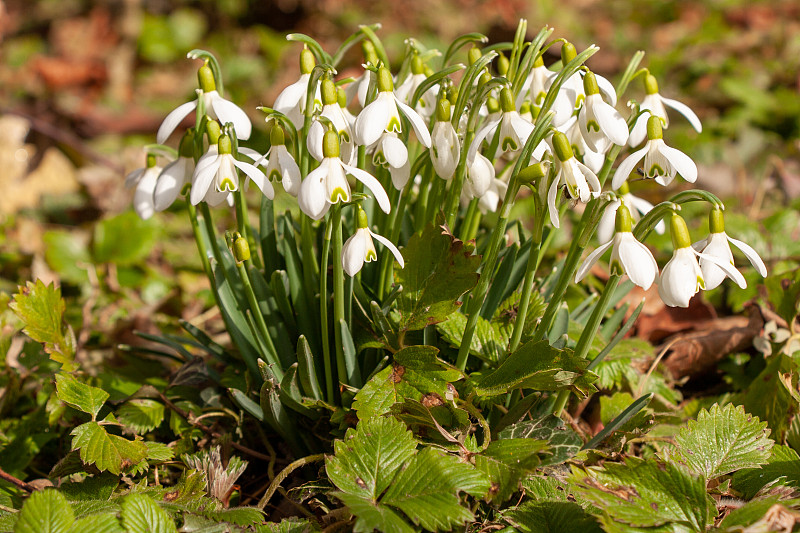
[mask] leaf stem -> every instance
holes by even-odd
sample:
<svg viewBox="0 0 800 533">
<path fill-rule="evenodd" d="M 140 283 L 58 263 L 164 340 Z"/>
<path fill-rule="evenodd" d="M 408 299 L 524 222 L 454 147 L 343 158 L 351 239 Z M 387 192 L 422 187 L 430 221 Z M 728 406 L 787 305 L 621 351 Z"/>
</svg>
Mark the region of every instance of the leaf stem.
<svg viewBox="0 0 800 533">
<path fill-rule="evenodd" d="M 347 371 L 344 357 L 342 333 L 339 325 L 341 320 L 345 320 L 344 283 L 344 275 L 342 261 L 342 210 L 341 203 L 336 203 L 331 210 L 333 261 L 334 307 L 334 335 L 337 369 L 338 378 L 341 383 L 348 384 Z"/>
<path fill-rule="evenodd" d="M 322 454 L 316 454 L 301 458 L 291 463 L 287 466 L 276 476 L 259 502 L 257 506 L 259 509 L 263 510 L 271 498 L 278 489 L 283 481 L 295 470 L 306 465 L 316 462 L 324 460 L 326 455 Z"/>
</svg>

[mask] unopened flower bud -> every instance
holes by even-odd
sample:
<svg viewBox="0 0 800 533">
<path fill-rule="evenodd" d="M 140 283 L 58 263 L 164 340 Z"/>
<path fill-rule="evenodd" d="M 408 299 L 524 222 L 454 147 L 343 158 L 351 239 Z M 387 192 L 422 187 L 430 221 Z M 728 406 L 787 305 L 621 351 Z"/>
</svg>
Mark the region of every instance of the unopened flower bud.
<svg viewBox="0 0 800 533">
<path fill-rule="evenodd" d="M 251 256 L 248 241 L 237 232 L 233 243 L 233 250 L 234 256 L 238 264 L 239 263 L 249 260 Z"/>
<path fill-rule="evenodd" d="M 338 97 L 336 87 L 333 81 L 329 79 L 323 79 L 321 83 L 321 93 L 322 101 L 323 105 L 330 105 L 338 103 Z"/>
<path fill-rule="evenodd" d="M 505 55 L 501 53 L 497 59 L 497 68 L 498 72 L 501 76 L 505 76 L 509 69 L 510 64 L 509 60 Z"/>
<path fill-rule="evenodd" d="M 341 88 L 337 88 L 337 97 L 338 103 L 340 107 L 345 108 L 347 105 L 347 98 L 345 90 Z"/>
<path fill-rule="evenodd" d="M 569 42 L 565 42 L 562 46 L 561 51 L 562 65 L 565 66 L 577 56 L 577 52 L 575 46 Z"/>
<path fill-rule="evenodd" d="M 474 45 L 468 52 L 468 62 L 471 66 L 473 64 L 481 58 L 483 54 L 479 48 Z"/>
<path fill-rule="evenodd" d="M 483 86 L 492 80 L 492 77 L 488 70 L 484 70 L 480 77 L 479 76 L 478 83 L 479 87 Z"/>
<path fill-rule="evenodd" d="M 487 109 L 490 114 L 495 113 L 500 111 L 500 104 L 496 98 L 492 97 L 488 97 L 486 103 Z"/>
</svg>

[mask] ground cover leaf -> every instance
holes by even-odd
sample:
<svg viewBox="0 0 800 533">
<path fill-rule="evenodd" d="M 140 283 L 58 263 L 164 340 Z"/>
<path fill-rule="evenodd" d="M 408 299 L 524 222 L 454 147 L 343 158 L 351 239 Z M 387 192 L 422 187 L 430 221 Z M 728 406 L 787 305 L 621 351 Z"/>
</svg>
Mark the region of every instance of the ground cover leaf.
<svg viewBox="0 0 800 533">
<path fill-rule="evenodd" d="M 174 522 L 167 514 L 153 499 L 143 494 L 131 494 L 125 497 L 121 505 L 121 516 L 123 524 L 128 533 L 176 533 L 176 528 Z"/>
<path fill-rule="evenodd" d="M 523 505 L 504 513 L 504 517 L 521 532 L 526 533 L 575 532 L 588 533 L 599 533 L 603 531 L 593 516 L 588 513 L 577 503 L 564 501 L 547 501 L 541 502 L 527 501 Z"/>
<path fill-rule="evenodd" d="M 501 329 L 500 325 L 486 320 L 478 315 L 474 334 L 471 340 L 470 349 L 470 354 L 492 364 L 499 362 L 504 355 L 510 338 L 509 332 Z M 467 321 L 467 316 L 461 313 L 451 313 L 446 320 L 436 325 L 437 330 L 448 343 L 455 348 L 459 349 Z"/>
<path fill-rule="evenodd" d="M 397 309 L 399 314 L 398 331 L 402 332 L 422 329 L 426 326 L 441 322 L 460 307 L 460 298 L 477 284 L 479 276 L 477 272 L 481 260 L 480 256 L 474 255 L 464 247 L 464 243 L 439 226 L 431 225 L 426 227 L 422 233 L 411 237 L 402 252 L 406 267 L 395 271 L 395 283 L 402 285 L 403 289 L 398 298 Z"/>
<path fill-rule="evenodd" d="M 546 441 L 524 438 L 492 441 L 484 452 L 473 457 L 476 468 L 485 474 L 491 482 L 491 487 L 487 496 L 487 500 L 502 502 L 506 500 L 519 489 L 520 482 L 528 473 L 533 472 L 540 463 L 540 458 L 539 454 L 547 448 Z"/>
<path fill-rule="evenodd" d="M 68 533 L 74 521 L 74 515 L 73 511 L 64 495 L 54 489 L 47 489 L 33 493 L 23 506 L 19 513 L 19 517 L 15 525 L 14 533 Z"/>
<path fill-rule="evenodd" d="M 164 405 L 152 399 L 133 399 L 122 405 L 116 412 L 116 416 L 119 422 L 136 433 L 141 434 L 151 431 L 157 427 L 163 422 L 164 416 Z"/>
<path fill-rule="evenodd" d="M 94 420 L 81 425 L 72 430 L 71 435 L 73 435 L 72 450 L 79 450 L 81 460 L 86 464 L 95 464 L 99 470 L 107 470 L 118 475 L 124 468 L 138 464 L 146 457 L 148 449 L 142 440 L 129 440 L 109 433 Z"/>
<path fill-rule="evenodd" d="M 708 480 L 742 469 L 757 467 L 767 462 L 774 442 L 767 437 L 769 431 L 766 423 L 746 413 L 743 407 L 729 404 L 722 408 L 715 403 L 709 410 L 701 409 L 696 421 L 689 421 L 687 425 L 681 429 L 675 439 L 676 446 L 669 454 L 668 460 L 682 463 L 696 473 L 701 474 Z"/>
<path fill-rule="evenodd" d="M 149 254 L 158 237 L 159 225 L 153 220 L 143 220 L 132 210 L 100 221 L 95 225 L 93 239 L 93 254 L 96 262 L 101 263 L 111 262 L 121 266 L 128 266 L 135 265 L 143 261 Z"/>
<path fill-rule="evenodd" d="M 701 476 L 696 477 L 674 464 L 631 457 L 620 463 L 607 462 L 603 467 L 575 468 L 568 481 L 573 484 L 575 491 L 598 508 L 604 509 L 613 520 L 635 527 L 655 527 L 669 524 L 673 527 L 683 526 L 697 531 L 704 530 L 716 512 L 715 502 L 707 495 L 705 479 Z"/>
<path fill-rule="evenodd" d="M 553 415 L 549 415 L 535 420 L 526 420 L 510 426 L 504 429 L 497 435 L 498 439 L 528 438 L 547 442 L 547 451 L 549 455 L 542 456 L 540 466 L 554 465 L 563 463 L 578 453 L 583 442 L 578 434 L 572 429 L 566 426 L 562 419 Z"/>
<path fill-rule="evenodd" d="M 58 398 L 72 407 L 89 414 L 95 419 L 98 413 L 110 395 L 102 389 L 88 385 L 76 379 L 71 375 L 63 373 L 58 373 L 55 378 L 56 382 L 56 389 Z"/>
<path fill-rule="evenodd" d="M 771 432 L 770 436 L 778 443 L 783 443 L 794 416 L 800 409 L 800 404 L 793 398 L 791 393 L 781 382 L 781 376 L 791 375 L 794 381 L 800 373 L 797 362 L 782 352 L 767 359 L 767 365 L 758 376 L 754 379 L 746 390 L 732 398 L 731 402 L 735 404 L 741 404 L 747 412 L 766 422 Z"/>
<path fill-rule="evenodd" d="M 745 468 L 734 473 L 731 480 L 731 487 L 741 493 L 744 499 L 752 499 L 765 485 L 778 483 L 789 485 L 800 488 L 800 457 L 795 450 L 787 446 L 777 445 L 772 448 L 769 460 L 759 468 Z"/>
<path fill-rule="evenodd" d="M 120 523 L 115 512 L 107 512 L 94 514 L 76 520 L 69 533 L 127 533 Z"/>
</svg>

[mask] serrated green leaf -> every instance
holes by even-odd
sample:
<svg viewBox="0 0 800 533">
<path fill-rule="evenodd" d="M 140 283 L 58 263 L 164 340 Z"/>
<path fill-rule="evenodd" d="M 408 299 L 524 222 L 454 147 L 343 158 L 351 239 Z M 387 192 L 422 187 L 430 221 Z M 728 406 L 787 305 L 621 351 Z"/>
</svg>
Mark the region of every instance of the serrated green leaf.
<svg viewBox="0 0 800 533">
<path fill-rule="evenodd" d="M 496 370 L 480 377 L 474 385 L 477 392 L 482 395 L 489 396 L 505 393 L 516 388 L 525 388 L 544 391 L 551 391 L 569 388 L 584 397 L 597 390 L 592 384 L 596 376 L 585 369 L 589 361 L 575 357 L 571 351 L 555 349 L 545 340 L 527 342 L 506 358 Z"/>
<path fill-rule="evenodd" d="M 376 503 L 371 498 L 347 493 L 332 493 L 345 504 L 357 518 L 353 529 L 354 533 L 371 533 L 376 530 L 385 533 L 414 533 L 414 529 L 406 523 L 400 515 L 390 508 Z"/>
<path fill-rule="evenodd" d="M 722 408 L 715 403 L 710 410 L 703 409 L 698 415 L 696 421 L 689 421 L 686 427 L 681 429 L 675 439 L 676 448 L 669 452 L 668 459 L 685 465 L 694 472 L 701 474 L 709 480 L 741 469 L 757 467 L 767 462 L 774 442 L 767 437 L 769 431 L 766 423 L 746 413 L 743 407 L 729 404 Z"/>
<path fill-rule="evenodd" d="M 110 499 L 119 482 L 119 477 L 107 472 L 102 474 L 88 477 L 79 482 L 74 481 L 70 481 L 63 483 L 59 486 L 59 491 L 63 493 L 69 501 L 106 500 Z"/>
<path fill-rule="evenodd" d="M 222 509 L 214 511 L 204 511 L 203 515 L 218 522 L 223 522 L 239 526 L 251 526 L 264 521 L 264 513 L 258 509 L 250 507 L 233 507 L 235 508 Z"/>
<path fill-rule="evenodd" d="M 767 463 L 758 468 L 749 468 L 740 470 L 734 473 L 731 482 L 732 488 L 741 493 L 744 499 L 752 499 L 765 485 L 778 483 L 800 488 L 800 457 L 795 450 L 787 446 L 777 445 L 772 448 L 771 456 Z"/>
<path fill-rule="evenodd" d="M 747 412 L 766 422 L 771 430 L 771 436 L 777 443 L 783 443 L 790 426 L 793 413 L 800 411 L 800 405 L 792 396 L 785 386 L 781 385 L 780 376 L 791 374 L 796 381 L 799 372 L 797 361 L 782 353 L 769 357 L 766 367 L 752 382 L 746 391 L 733 397 L 731 401 L 735 404 L 741 404 Z"/>
<path fill-rule="evenodd" d="M 430 346 L 412 346 L 397 352 L 394 356 L 394 363 L 377 374 L 356 394 L 353 406 L 361 420 L 388 413 L 393 405 L 408 399 L 419 401 L 424 394 L 438 394 L 443 400 L 448 394 L 448 384 L 462 378 L 463 374 L 453 366 L 437 358 L 438 349 Z"/>
<path fill-rule="evenodd" d="M 395 282 L 404 287 L 398 299 L 399 322 L 398 331 L 410 331 L 422 329 L 426 326 L 443 321 L 460 306 L 459 299 L 477 284 L 479 267 L 481 258 L 465 250 L 464 243 L 440 227 L 430 225 L 425 228 L 422 234 L 413 235 L 402 252 L 406 267 L 395 271 Z"/>
<path fill-rule="evenodd" d="M 800 499 L 781 500 L 779 496 L 770 497 L 749 502 L 738 508 L 732 510 L 722 521 L 719 526 L 719 531 L 726 533 L 738 533 L 744 531 L 751 531 L 756 532 L 765 531 L 781 531 L 778 529 L 772 529 L 778 525 L 774 523 L 770 524 L 769 517 L 765 516 L 776 505 L 783 508 L 789 514 L 789 508 L 797 508 L 800 504 Z"/>
<path fill-rule="evenodd" d="M 517 508 L 504 513 L 504 517 L 521 532 L 530 533 L 571 532 L 592 533 L 599 533 L 603 531 L 593 516 L 589 514 L 577 503 L 569 502 L 547 501 L 545 502 L 527 502 Z"/>
<path fill-rule="evenodd" d="M 553 415 L 548 415 L 540 419 L 523 421 L 506 428 L 499 433 L 497 439 L 528 438 L 547 442 L 547 451 L 551 454 L 542 456 L 541 461 L 541 466 L 561 464 L 575 455 L 583 443 L 579 435 L 572 429 L 566 426 L 561 419 Z"/>
<path fill-rule="evenodd" d="M 66 499 L 61 493 L 54 489 L 45 489 L 45 490 L 33 493 L 23 506 L 20 512 L 13 533 L 68 533 L 74 521 L 74 513 Z"/>
<path fill-rule="evenodd" d="M 624 464 L 607 462 L 604 467 L 576 468 L 568 481 L 574 485 L 574 490 L 594 505 L 606 511 L 615 521 L 636 527 L 654 527 L 668 524 L 687 527 L 697 531 L 704 530 L 716 513 L 716 507 L 712 499 L 707 495 L 705 479 L 701 476 L 695 477 L 673 464 L 631 457 L 625 460 Z"/>
<path fill-rule="evenodd" d="M 89 414 L 95 419 L 98 413 L 110 395 L 102 389 L 88 385 L 79 381 L 69 374 L 60 373 L 55 376 L 57 394 L 58 398 L 72 407 Z"/>
<path fill-rule="evenodd" d="M 446 455 L 431 448 L 425 448 L 413 457 L 390 485 L 380 503 L 399 508 L 415 523 L 430 531 L 446 530 L 474 519 L 472 513 L 460 504 L 457 491 L 467 490 L 480 496 L 486 493 L 490 487 L 489 479 L 469 464 L 461 462 L 455 457 Z"/>
<path fill-rule="evenodd" d="M 533 471 L 540 463 L 539 453 L 546 449 L 546 442 L 538 440 L 522 438 L 523 439 L 509 439 L 492 441 L 486 450 L 480 454 L 473 457 L 476 468 L 487 475 L 491 482 L 491 488 L 486 499 L 492 501 L 503 502 L 519 490 L 520 480 L 528 473 Z"/>
<path fill-rule="evenodd" d="M 263 525 L 259 525 L 256 529 L 257 533 L 313 533 L 319 531 L 319 527 L 314 523 L 309 520 L 295 517 L 291 517 L 282 520 L 279 522 L 271 522 Z"/>
<path fill-rule="evenodd" d="M 359 421 L 358 428 L 348 430 L 343 440 L 337 440 L 334 444 L 335 455 L 326 459 L 326 471 L 331 481 L 344 492 L 375 501 L 382 492 L 386 489 L 396 473 L 414 453 L 417 443 L 404 424 L 392 418 L 377 417 Z"/>
<path fill-rule="evenodd" d="M 132 441 L 115 435 L 108 434 L 105 429 L 96 422 L 92 421 L 79 426 L 72 430 L 72 450 L 79 450 L 81 460 L 86 464 L 95 464 L 100 471 L 107 470 L 117 475 L 126 467 L 138 464 L 147 456 L 147 448 L 143 441 L 139 440 Z"/>
<path fill-rule="evenodd" d="M 96 262 L 101 263 L 111 262 L 121 266 L 127 266 L 137 264 L 148 256 L 157 239 L 158 225 L 154 220 L 142 220 L 134 211 L 128 211 L 117 216 L 102 220 L 95 225 L 93 240 L 93 254 Z"/>
<path fill-rule="evenodd" d="M 144 441 L 147 450 L 146 455 L 146 460 L 154 462 L 163 462 L 172 460 L 175 455 L 174 450 L 167 445 L 156 441 Z"/>
<path fill-rule="evenodd" d="M 117 410 L 116 415 L 119 422 L 136 433 L 141 434 L 151 431 L 158 427 L 164 421 L 164 406 L 160 402 L 150 399 L 134 399 L 127 402 Z"/>
<path fill-rule="evenodd" d="M 154 500 L 143 494 L 131 494 L 125 497 L 121 505 L 121 516 L 123 524 L 128 533 L 177 533 L 174 521 L 158 505 Z"/>
<path fill-rule="evenodd" d="M 24 324 L 23 330 L 31 339 L 44 344 L 45 350 L 53 360 L 62 364 L 65 370 L 72 370 L 76 346 L 74 334 L 69 326 L 64 324 L 63 319 L 65 304 L 61 296 L 61 291 L 54 284 L 46 285 L 40 279 L 35 282 L 27 282 L 26 287 L 21 287 L 9 306 Z"/>
<path fill-rule="evenodd" d="M 489 322 L 478 315 L 475 331 L 470 344 L 470 354 L 475 356 L 491 364 L 495 364 L 501 360 L 505 353 L 510 337 L 508 332 L 501 330 L 499 325 Z M 436 325 L 437 330 L 448 343 L 455 348 L 460 347 L 467 320 L 466 314 L 458 313 L 452 313 L 445 321 Z"/>
<path fill-rule="evenodd" d="M 79 519 L 75 522 L 70 530 L 70 533 L 126 533 L 125 529 L 121 525 L 115 513 L 111 512 L 105 513 L 97 513 Z"/>
</svg>

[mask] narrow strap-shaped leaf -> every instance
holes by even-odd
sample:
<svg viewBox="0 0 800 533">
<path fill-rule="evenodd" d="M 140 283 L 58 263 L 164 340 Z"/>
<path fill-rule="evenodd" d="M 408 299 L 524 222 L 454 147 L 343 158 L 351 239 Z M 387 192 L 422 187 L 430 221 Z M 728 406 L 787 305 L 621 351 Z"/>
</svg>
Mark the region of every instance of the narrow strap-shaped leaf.
<svg viewBox="0 0 800 533">
<path fill-rule="evenodd" d="M 229 363 L 234 361 L 230 354 L 219 344 L 214 341 L 204 331 L 185 320 L 182 319 L 178 321 L 182 327 L 193 337 L 199 342 L 208 353 L 223 362 Z"/>
<path fill-rule="evenodd" d="M 281 257 L 278 251 L 273 202 L 262 195 L 261 207 L 259 216 L 260 220 L 260 240 L 262 256 L 265 267 L 265 271 L 268 276 L 272 272 L 281 268 Z"/>
<path fill-rule="evenodd" d="M 557 312 L 551 328 L 548 334 L 549 343 L 556 348 L 562 348 L 564 344 L 558 345 L 562 337 L 567 334 L 568 330 L 570 313 L 568 308 L 566 305 L 562 305 Z"/>
<path fill-rule="evenodd" d="M 601 328 L 600 333 L 603 338 L 608 338 L 620 325 L 625 320 L 625 316 L 630 306 L 629 304 L 625 303 L 615 310 L 611 317 L 607 319 Z"/>
<path fill-rule="evenodd" d="M 588 442 L 580 449 L 592 449 L 602 442 L 604 439 L 623 425 L 631 418 L 648 404 L 654 393 L 648 393 L 635 400 L 632 404 L 616 417 Z"/>
<path fill-rule="evenodd" d="M 574 308 L 571 313 L 574 322 L 583 325 L 585 325 L 588 320 L 593 308 L 592 304 L 596 303 L 598 296 L 596 293 L 591 293 Z"/>
<path fill-rule="evenodd" d="M 355 345 L 349 328 L 344 320 L 340 319 L 339 325 L 341 332 L 341 336 L 343 344 L 343 352 L 345 360 L 346 371 L 349 384 L 356 387 L 360 387 L 364 384 L 362 383 Z"/>
<path fill-rule="evenodd" d="M 320 418 L 320 413 L 302 404 L 302 395 L 298 381 L 297 374 L 298 365 L 296 363 L 288 368 L 280 385 L 279 392 L 279 399 L 284 406 L 292 410 L 313 420 Z"/>
<path fill-rule="evenodd" d="M 264 421 L 264 413 L 262 407 L 257 403 L 248 397 L 245 393 L 238 389 L 232 388 L 227 389 L 231 395 L 232 400 L 240 407 L 259 421 Z"/>
<path fill-rule="evenodd" d="M 134 334 L 144 339 L 166 346 L 175 350 L 183 357 L 185 361 L 191 361 L 194 357 L 181 343 L 169 338 L 163 336 L 146 333 L 145 332 L 135 331 Z"/>
<path fill-rule="evenodd" d="M 307 339 L 301 335 L 298 340 L 296 353 L 298 368 L 298 377 L 304 393 L 318 401 L 323 398 L 317 377 L 314 359 Z"/>
<path fill-rule="evenodd" d="M 342 43 L 332 57 L 330 61 L 332 66 L 336 67 L 346 52 L 354 45 L 363 40 L 365 36 L 364 32 L 360 28 L 360 30 L 352 34 L 346 39 Z M 372 24 L 367 26 L 374 31 L 375 30 L 380 29 L 380 24 Z"/>
<path fill-rule="evenodd" d="M 260 394 L 260 404 L 264 413 L 264 419 L 287 443 L 292 450 L 295 456 L 303 456 L 307 454 L 307 450 L 298 437 L 297 430 L 293 417 L 284 407 L 279 397 L 278 387 L 276 383 L 267 380 L 262 386 Z"/>
<path fill-rule="evenodd" d="M 481 316 L 487 320 L 491 319 L 501 302 L 520 249 L 519 244 L 515 243 L 513 245 L 505 249 L 503 259 L 496 271 L 491 285 L 481 309 Z"/>
<path fill-rule="evenodd" d="M 524 277 L 532 244 L 532 239 L 528 239 L 522 243 L 518 252 L 512 269 L 509 275 L 506 289 L 501 298 L 501 302 L 509 298 L 520 286 Z"/>
<path fill-rule="evenodd" d="M 297 326 L 295 320 L 294 312 L 291 306 L 288 295 L 289 280 L 285 271 L 281 270 L 274 270 L 271 275 L 270 286 L 272 290 L 272 294 L 283 318 L 284 325 L 286 326 L 288 335 L 293 338 L 297 336 Z"/>
<path fill-rule="evenodd" d="M 619 342 L 631 328 L 635 322 L 643 308 L 644 300 L 643 300 L 637 307 L 629 318 L 622 327 L 608 343 L 605 347 L 590 363 L 587 368 L 587 370 L 593 370 Z"/>
</svg>

